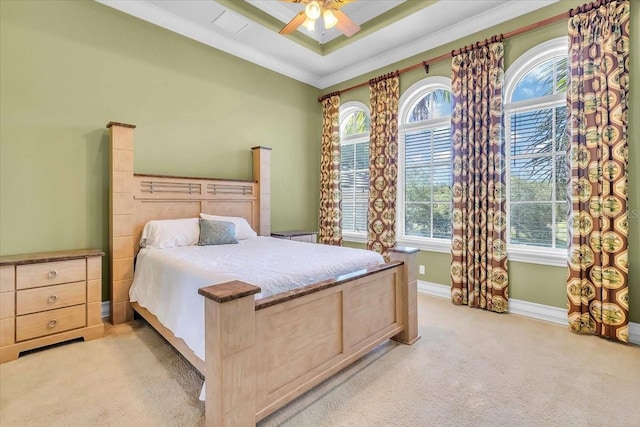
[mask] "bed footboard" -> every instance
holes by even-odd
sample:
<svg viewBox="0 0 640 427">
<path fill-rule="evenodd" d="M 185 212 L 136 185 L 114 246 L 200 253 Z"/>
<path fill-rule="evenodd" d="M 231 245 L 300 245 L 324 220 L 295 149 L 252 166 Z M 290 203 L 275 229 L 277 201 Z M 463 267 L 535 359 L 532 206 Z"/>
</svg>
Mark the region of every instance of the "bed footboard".
<svg viewBox="0 0 640 427">
<path fill-rule="evenodd" d="M 206 381 L 205 418 L 206 426 L 255 426 L 256 355 L 255 310 L 254 294 L 260 292 L 260 288 L 241 282 L 235 281 L 200 289 L 199 293 L 205 297 L 205 377 Z"/>
<path fill-rule="evenodd" d="M 410 247 L 398 246 L 389 250 L 390 257 L 392 261 L 402 261 L 404 264 L 402 271 L 403 276 L 401 281 L 402 291 L 399 302 L 406 305 L 401 311 L 403 318 L 401 323 L 405 326 L 402 332 L 392 338 L 395 340 L 410 345 L 411 345 L 420 338 L 418 331 L 417 306 L 417 255 L 419 249 Z"/>
<path fill-rule="evenodd" d="M 409 345 L 419 339 L 417 328 L 415 254 L 418 250 L 399 248 L 392 253 L 393 262 L 260 300 L 253 300 L 260 288 L 237 281 L 200 289 L 199 293 L 205 296 L 206 347 L 205 366 L 206 388 L 206 426 L 250 426 L 347 366 L 390 337 Z"/>
</svg>

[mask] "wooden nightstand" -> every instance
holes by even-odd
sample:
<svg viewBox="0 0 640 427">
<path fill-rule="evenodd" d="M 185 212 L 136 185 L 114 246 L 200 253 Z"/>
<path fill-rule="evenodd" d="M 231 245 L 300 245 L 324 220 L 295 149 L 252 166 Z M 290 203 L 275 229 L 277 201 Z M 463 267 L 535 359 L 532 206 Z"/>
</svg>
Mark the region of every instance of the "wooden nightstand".
<svg viewBox="0 0 640 427">
<path fill-rule="evenodd" d="M 20 352 L 80 337 L 89 340 L 102 337 L 105 332 L 101 317 L 101 258 L 104 254 L 101 250 L 87 249 L 86 250 L 64 251 L 6 256 L 0 257 L 0 363 L 18 359 Z"/>
<path fill-rule="evenodd" d="M 309 231 L 297 231 L 293 230 L 291 231 L 272 232 L 271 236 L 277 238 L 285 239 L 304 242 L 317 243 L 317 232 Z"/>
</svg>

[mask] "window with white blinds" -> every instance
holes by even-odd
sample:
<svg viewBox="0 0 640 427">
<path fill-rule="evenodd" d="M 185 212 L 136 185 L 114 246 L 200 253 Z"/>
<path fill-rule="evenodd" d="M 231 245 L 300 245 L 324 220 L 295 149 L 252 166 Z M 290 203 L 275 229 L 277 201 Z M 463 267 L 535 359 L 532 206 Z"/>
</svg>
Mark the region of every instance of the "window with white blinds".
<svg viewBox="0 0 640 427">
<path fill-rule="evenodd" d="M 451 234 L 451 212 L 452 208 L 451 193 L 451 181 L 452 177 L 450 121 L 451 103 L 450 80 L 442 77 L 429 77 L 415 84 L 406 91 L 400 102 L 400 136 L 398 206 L 398 240 L 430 249 L 432 244 L 439 244 L 444 249 L 448 250 Z"/>
<path fill-rule="evenodd" d="M 505 107 L 507 153 L 509 174 L 508 183 L 508 240 L 511 245 L 520 245 L 533 247 L 566 249 L 567 245 L 567 182 L 566 153 L 568 142 L 566 130 L 567 122 L 566 96 L 567 78 L 567 58 L 566 45 L 564 51 L 544 50 L 529 61 L 520 65 L 520 69 L 512 70 L 513 76 L 507 96 Z"/>
<path fill-rule="evenodd" d="M 340 108 L 341 157 L 341 170 L 340 174 L 342 198 L 342 222 L 343 234 L 347 239 L 351 236 L 366 236 L 367 230 L 367 222 L 369 187 L 369 143 L 370 121 L 369 112 L 364 104 L 356 102 L 347 102 Z"/>
<path fill-rule="evenodd" d="M 438 238 L 451 238 L 451 158 L 450 125 L 443 125 L 430 127 L 417 131 L 410 131 L 404 134 L 405 158 L 405 220 L 404 234 L 408 236 Z"/>
<path fill-rule="evenodd" d="M 510 260 L 556 265 L 566 265 L 566 251 L 568 235 L 567 187 L 568 173 L 566 166 L 566 153 L 568 144 L 566 94 L 568 78 L 566 38 L 559 38 L 538 45 L 518 58 L 507 71 L 505 78 L 505 133 L 508 170 L 507 193 L 508 232 L 509 254 Z"/>
</svg>

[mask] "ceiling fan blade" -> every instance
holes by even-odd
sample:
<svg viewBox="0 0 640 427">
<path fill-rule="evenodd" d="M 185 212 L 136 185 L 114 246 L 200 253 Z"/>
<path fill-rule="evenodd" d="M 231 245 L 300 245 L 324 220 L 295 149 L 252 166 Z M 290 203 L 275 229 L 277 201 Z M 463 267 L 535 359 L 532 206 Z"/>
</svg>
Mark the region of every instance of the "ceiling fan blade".
<svg viewBox="0 0 640 427">
<path fill-rule="evenodd" d="M 336 26 L 346 37 L 350 37 L 361 29 L 357 24 L 353 22 L 350 18 L 340 10 L 336 9 L 333 12 L 338 21 Z"/>
<path fill-rule="evenodd" d="M 301 25 L 305 22 L 306 18 L 304 11 L 301 11 L 288 23 L 278 32 L 281 34 L 289 34 L 293 32 Z"/>
<path fill-rule="evenodd" d="M 333 9 L 337 9 L 342 7 L 347 4 L 357 1 L 358 0 L 325 0 L 324 6 L 327 8 Z M 288 1 L 292 1 L 290 0 L 285 0 Z"/>
<path fill-rule="evenodd" d="M 325 8 L 337 9 L 347 4 L 357 1 L 358 0 L 317 0 L 319 4 L 320 4 Z M 280 0 L 280 1 L 293 3 L 304 4 L 310 3 L 313 0 Z"/>
</svg>

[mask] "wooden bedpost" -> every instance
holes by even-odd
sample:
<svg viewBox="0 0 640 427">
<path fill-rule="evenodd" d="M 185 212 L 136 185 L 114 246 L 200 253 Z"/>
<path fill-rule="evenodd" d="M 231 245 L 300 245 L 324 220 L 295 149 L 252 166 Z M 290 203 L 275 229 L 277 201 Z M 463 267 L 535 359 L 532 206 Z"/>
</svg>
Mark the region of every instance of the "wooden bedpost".
<svg viewBox="0 0 640 427">
<path fill-rule="evenodd" d="M 210 427 L 235 426 L 253 426 L 256 422 L 256 390 L 257 372 L 255 303 L 254 294 L 260 292 L 261 288 L 238 281 L 234 281 L 199 289 L 198 293 L 205 297 L 205 377 L 206 381 L 205 426 Z"/>
<path fill-rule="evenodd" d="M 110 310 L 111 323 L 118 324 L 133 320 L 133 311 L 130 305 L 128 292 L 133 278 L 134 250 L 134 222 L 133 147 L 133 136 L 135 125 L 113 122 L 109 122 L 106 127 L 109 128 L 111 175 L 110 173 L 110 212 L 109 247 L 111 283 L 110 292 L 111 305 Z"/>
<path fill-rule="evenodd" d="M 259 191 L 258 198 L 259 212 L 257 212 L 259 220 L 259 226 L 257 232 L 259 236 L 270 236 L 270 160 L 271 148 L 265 147 L 258 146 L 252 147 L 253 155 L 253 179 L 259 183 Z"/>
<path fill-rule="evenodd" d="M 416 260 L 419 249 L 400 246 L 389 250 L 390 257 L 392 261 L 404 261 L 403 272 L 403 277 L 401 283 L 403 287 L 401 299 L 402 305 L 401 310 L 402 322 L 405 326 L 405 330 L 391 338 L 397 341 L 411 345 L 421 337 L 418 334 L 417 307 L 417 281 Z"/>
</svg>

